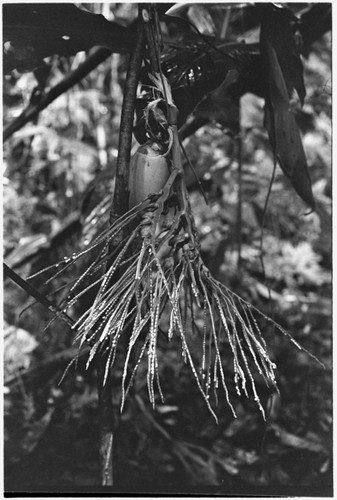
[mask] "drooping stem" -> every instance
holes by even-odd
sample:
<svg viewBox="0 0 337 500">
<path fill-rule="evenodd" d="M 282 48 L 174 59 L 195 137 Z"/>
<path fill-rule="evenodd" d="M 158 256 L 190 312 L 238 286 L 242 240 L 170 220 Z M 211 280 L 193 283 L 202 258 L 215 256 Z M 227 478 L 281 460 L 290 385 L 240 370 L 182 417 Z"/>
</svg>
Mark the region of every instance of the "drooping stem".
<svg viewBox="0 0 337 500">
<path fill-rule="evenodd" d="M 115 189 L 110 212 L 110 221 L 111 223 L 128 211 L 128 202 L 129 194 L 128 190 L 129 180 L 130 154 L 132 142 L 133 123 L 135 107 L 136 94 L 143 55 L 144 36 L 143 33 L 143 24 L 140 18 L 137 34 L 136 44 L 133 52 L 130 57 L 124 92 L 121 118 Z M 118 427 L 118 417 L 115 413 L 112 401 L 112 380 L 111 373 L 105 378 L 106 362 L 106 357 L 102 354 L 98 360 L 97 375 L 99 402 L 100 428 L 100 449 L 101 471 L 101 482 L 103 486 L 111 486 L 114 484 L 113 473 L 113 459 L 116 437 L 116 431 Z M 114 243 L 112 242 L 109 249 L 109 253 L 114 250 Z"/>
</svg>

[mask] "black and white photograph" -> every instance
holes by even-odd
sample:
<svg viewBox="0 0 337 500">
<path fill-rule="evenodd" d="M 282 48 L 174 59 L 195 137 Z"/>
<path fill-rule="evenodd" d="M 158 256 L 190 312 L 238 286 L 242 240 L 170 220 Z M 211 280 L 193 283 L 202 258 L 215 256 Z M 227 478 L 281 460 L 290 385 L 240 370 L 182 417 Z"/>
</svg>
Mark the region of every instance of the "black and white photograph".
<svg viewBox="0 0 337 500">
<path fill-rule="evenodd" d="M 3 494 L 5 498 L 73 497 L 218 498 L 334 498 L 333 468 L 332 215 L 332 2 L 109 3 L 13 2 L 2 1 L 3 145 Z"/>
</svg>

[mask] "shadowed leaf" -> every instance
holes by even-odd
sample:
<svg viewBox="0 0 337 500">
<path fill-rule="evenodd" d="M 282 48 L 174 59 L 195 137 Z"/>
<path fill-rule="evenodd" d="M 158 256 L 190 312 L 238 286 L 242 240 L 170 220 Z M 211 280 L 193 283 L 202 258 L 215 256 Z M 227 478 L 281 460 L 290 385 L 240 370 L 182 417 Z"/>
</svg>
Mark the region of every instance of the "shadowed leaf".
<svg viewBox="0 0 337 500">
<path fill-rule="evenodd" d="M 8 72 L 14 69 L 21 71 L 29 71 L 41 65 L 45 57 L 56 54 L 67 56 L 72 55 L 81 50 L 87 50 L 98 44 L 118 53 L 130 51 L 133 46 L 134 37 L 132 31 L 127 28 L 106 20 L 102 15 L 98 15 L 79 9 L 71 4 L 50 4 L 8 4 L 3 6 L 4 71 Z"/>
<path fill-rule="evenodd" d="M 276 54 L 289 95 L 295 88 L 302 104 L 306 93 L 303 78 L 303 68 L 296 42 L 295 34 L 299 27 L 298 25 L 299 21 L 290 9 L 273 4 L 268 3 L 259 5 L 262 17 L 261 30 L 261 51 L 263 51 L 265 43 L 269 42 Z"/>
<path fill-rule="evenodd" d="M 265 39 L 265 48 L 268 59 L 268 66 L 269 92 L 265 102 L 265 125 L 269 135 L 270 141 L 276 155 L 278 161 L 284 173 L 291 181 L 294 188 L 301 198 L 313 209 L 315 204 L 312 192 L 311 183 L 306 159 L 300 134 L 294 115 L 291 110 L 287 89 L 283 75 L 275 50 L 269 42 Z"/>
</svg>

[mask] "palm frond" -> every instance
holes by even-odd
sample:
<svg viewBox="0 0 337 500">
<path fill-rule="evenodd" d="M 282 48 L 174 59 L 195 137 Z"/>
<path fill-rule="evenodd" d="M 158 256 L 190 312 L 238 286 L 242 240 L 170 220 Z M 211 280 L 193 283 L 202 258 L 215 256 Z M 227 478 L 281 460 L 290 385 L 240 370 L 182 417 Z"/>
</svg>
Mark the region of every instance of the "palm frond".
<svg viewBox="0 0 337 500">
<path fill-rule="evenodd" d="M 139 366 L 143 359 L 147 358 L 147 383 L 150 402 L 155 406 L 157 393 L 163 398 L 160 386 L 160 370 L 158 337 L 163 335 L 161 320 L 163 313 L 169 319 L 164 335 L 168 346 L 174 337 L 180 340 L 182 359 L 190 368 L 198 388 L 209 410 L 216 419 L 211 400 L 221 389 L 234 416 L 235 410 L 231 401 L 231 388 L 233 384 L 238 395 L 254 398 L 263 416 L 264 412 L 257 390 L 257 378 L 276 388 L 275 365 L 270 358 L 265 340 L 257 320 L 258 316 L 273 321 L 213 277 L 201 258 L 198 236 L 182 177 L 173 172 L 161 194 L 150 196 L 92 239 L 84 250 L 56 264 L 54 278 L 84 256 L 90 260 L 86 270 L 74 281 L 70 282 L 62 311 L 67 312 L 83 295 L 97 285 L 98 289 L 91 307 L 82 314 L 72 327 L 76 331 L 75 341 L 79 342 L 79 351 L 87 342 L 91 346 L 87 362 L 87 367 L 100 354 L 107 352 L 104 382 L 114 364 L 117 354 L 124 357 L 124 366 L 122 378 L 122 408 Z M 192 348 L 197 336 L 202 339 L 202 349 L 197 352 Z M 300 348 L 294 339 L 278 325 L 274 323 L 278 330 L 289 337 Z M 232 369 L 227 365 L 231 359 Z"/>
</svg>

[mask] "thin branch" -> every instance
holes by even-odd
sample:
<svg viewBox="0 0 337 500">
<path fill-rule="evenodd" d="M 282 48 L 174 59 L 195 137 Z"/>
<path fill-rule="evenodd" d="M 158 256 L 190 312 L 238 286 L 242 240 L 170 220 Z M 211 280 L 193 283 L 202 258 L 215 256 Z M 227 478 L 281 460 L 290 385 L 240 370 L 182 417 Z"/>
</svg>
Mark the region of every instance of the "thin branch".
<svg viewBox="0 0 337 500">
<path fill-rule="evenodd" d="M 29 104 L 27 108 L 12 122 L 4 128 L 3 135 L 3 140 L 4 142 L 10 138 L 15 132 L 23 127 L 27 123 L 35 119 L 39 114 L 45 108 L 58 97 L 76 84 L 94 69 L 102 62 L 110 56 L 112 52 L 106 48 L 100 47 L 95 47 L 90 53 L 86 60 L 73 71 L 68 74 L 44 96 L 41 99 L 36 105 Z"/>
<path fill-rule="evenodd" d="M 242 193 L 243 189 L 242 182 L 242 138 L 240 133 L 236 138 L 237 148 L 237 156 L 238 168 L 237 177 L 238 189 L 237 212 L 237 248 L 238 252 L 237 267 L 239 271 L 242 266 L 242 206 L 243 198 Z"/>
<path fill-rule="evenodd" d="M 47 253 L 59 247 L 70 237 L 81 230 L 82 225 L 79 211 L 75 211 L 67 217 L 61 227 L 55 231 L 47 238 L 37 245 L 31 246 L 17 244 L 19 245 L 5 257 L 8 264 L 12 269 L 18 268 L 35 259 L 41 258 Z"/>
<path fill-rule="evenodd" d="M 209 204 L 207 196 L 204 190 L 201 182 L 192 163 L 189 158 L 184 147 L 182 142 L 179 137 L 180 146 L 186 160 L 188 164 L 191 169 L 196 181 L 200 191 L 205 201 L 205 202 L 207 206 Z M 178 134 L 179 136 L 179 131 Z"/>
<path fill-rule="evenodd" d="M 68 326 L 72 327 L 74 324 L 74 322 L 67 314 L 60 310 L 43 295 L 41 294 L 31 285 L 8 266 L 3 262 L 4 277 L 8 276 L 8 277 L 35 299 L 49 310 L 54 316 L 63 320 Z"/>
<path fill-rule="evenodd" d="M 181 126 L 179 130 L 179 137 L 180 141 L 182 141 L 193 134 L 202 127 L 210 123 L 210 119 L 202 116 L 195 116 Z"/>
</svg>

